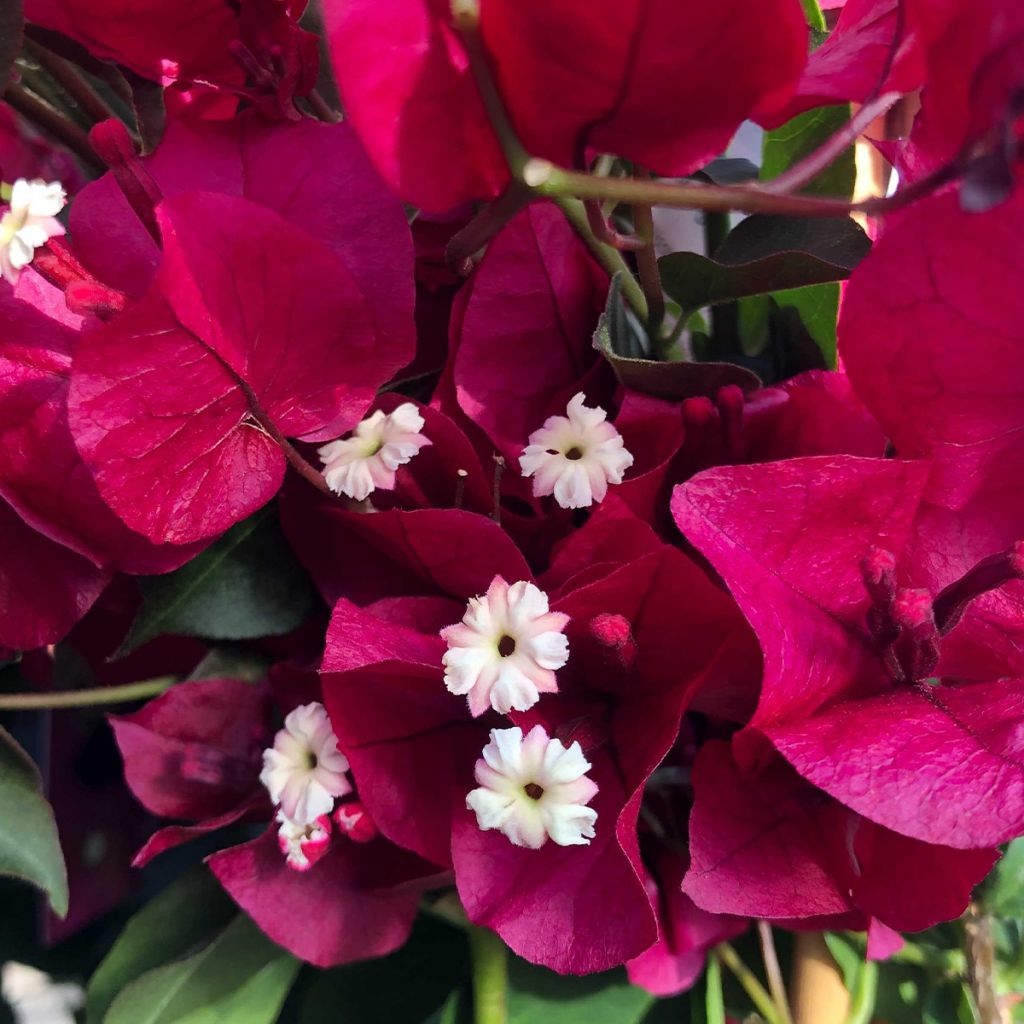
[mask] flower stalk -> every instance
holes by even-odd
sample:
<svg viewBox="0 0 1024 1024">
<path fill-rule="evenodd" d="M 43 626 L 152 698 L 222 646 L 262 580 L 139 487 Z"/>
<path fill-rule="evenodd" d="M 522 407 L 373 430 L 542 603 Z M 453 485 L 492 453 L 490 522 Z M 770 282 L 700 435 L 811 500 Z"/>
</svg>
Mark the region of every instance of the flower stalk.
<svg viewBox="0 0 1024 1024">
<path fill-rule="evenodd" d="M 173 675 L 167 675 L 119 686 L 87 688 L 71 691 L 0 694 L 0 710 L 19 711 L 47 710 L 67 708 L 102 706 L 143 700 L 159 695 L 178 682 L 180 677 Z"/>
<path fill-rule="evenodd" d="M 508 1024 L 508 950 L 501 938 L 491 930 L 477 926 L 471 926 L 468 931 L 472 966 L 473 1002 L 473 1024 Z"/>
<path fill-rule="evenodd" d="M 728 968 L 743 988 L 760 1014 L 768 1024 L 784 1024 L 778 1009 L 770 994 L 743 961 L 731 943 L 725 942 L 717 946 L 712 954 L 712 959 L 717 959 Z"/>
</svg>

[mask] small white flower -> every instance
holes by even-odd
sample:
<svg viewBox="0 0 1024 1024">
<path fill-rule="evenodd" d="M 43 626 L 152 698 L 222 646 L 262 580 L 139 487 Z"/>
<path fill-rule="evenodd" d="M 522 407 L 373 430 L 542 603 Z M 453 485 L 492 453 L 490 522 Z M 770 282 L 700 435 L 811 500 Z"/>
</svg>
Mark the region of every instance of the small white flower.
<svg viewBox="0 0 1024 1024">
<path fill-rule="evenodd" d="M 327 851 L 330 841 L 331 826 L 330 821 L 326 816 L 321 816 L 309 823 L 302 823 L 291 820 L 283 812 L 279 812 L 276 819 L 281 824 L 278 833 L 278 844 L 288 866 L 297 871 L 306 871 L 322 858 Z"/>
<path fill-rule="evenodd" d="M 318 453 L 324 465 L 323 475 L 328 486 L 333 491 L 361 501 L 376 489 L 394 490 L 396 468 L 407 463 L 425 446 L 432 442 L 421 433 L 425 421 L 412 403 L 404 403 L 388 414 L 378 410 L 357 425 L 351 437 L 331 442 L 320 448 Z"/>
<path fill-rule="evenodd" d="M 584 406 L 584 395 L 581 391 L 568 402 L 567 416 L 550 416 L 542 427 L 531 434 L 520 460 L 521 471 L 525 477 L 533 477 L 533 494 L 537 497 L 553 494 L 557 503 L 564 508 L 584 508 L 604 499 L 609 483 L 621 484 L 625 471 L 633 464 L 634 458 L 624 447 L 623 439 L 614 426 L 606 422 L 606 410 Z"/>
<path fill-rule="evenodd" d="M 577 741 L 566 748 L 556 739 L 550 738 L 542 726 L 536 724 L 524 739 L 521 728 L 491 730 L 490 739 L 475 767 L 475 778 L 480 787 L 467 794 L 467 807 L 475 813 L 480 830 L 498 829 L 515 845 L 538 850 L 550 839 L 560 846 L 587 845 L 594 836 L 597 812 L 586 806 L 598 792 L 598 786 L 585 774 L 590 768 Z"/>
<path fill-rule="evenodd" d="M 17 283 L 21 270 L 32 261 L 36 249 L 44 245 L 49 238 L 65 234 L 64 229 L 56 218 L 66 204 L 66 195 L 59 182 L 47 183 L 40 179 L 30 181 L 18 178 L 13 185 L 10 206 L 0 219 L 0 274 L 12 285 Z"/>
<path fill-rule="evenodd" d="M 273 802 L 280 807 L 284 816 L 298 825 L 308 824 L 331 812 L 335 799 L 352 791 L 352 787 L 346 775 L 349 765 L 347 758 L 337 749 L 337 741 L 326 712 L 321 703 L 313 702 L 296 708 L 285 717 L 284 727 L 276 734 L 273 747 L 264 751 L 260 781 L 267 789 Z"/>
<path fill-rule="evenodd" d="M 471 713 L 475 718 L 491 707 L 504 715 L 512 709 L 526 710 L 536 703 L 541 693 L 557 691 L 555 672 L 568 661 L 568 641 L 562 632 L 570 619 L 567 615 L 550 611 L 547 595 L 532 583 L 522 581 L 509 585 L 501 576 L 495 576 L 485 596 L 470 598 L 463 620 L 440 631 L 449 648 L 443 657 L 445 685 L 452 694 L 467 695 Z"/>
</svg>

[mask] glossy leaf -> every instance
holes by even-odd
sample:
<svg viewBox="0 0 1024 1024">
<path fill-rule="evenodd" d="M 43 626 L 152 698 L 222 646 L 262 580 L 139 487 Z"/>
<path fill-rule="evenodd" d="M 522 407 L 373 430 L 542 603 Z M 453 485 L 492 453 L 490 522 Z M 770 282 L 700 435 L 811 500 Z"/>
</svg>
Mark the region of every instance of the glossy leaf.
<svg viewBox="0 0 1024 1024">
<path fill-rule="evenodd" d="M 733 301 L 744 297 L 844 280 L 870 249 L 870 242 L 861 228 L 849 218 L 802 219 L 760 214 L 746 219 L 732 231 L 711 258 L 692 253 L 671 253 L 659 261 L 665 291 L 680 305 L 684 318 L 706 306 Z"/>
<path fill-rule="evenodd" d="M 212 933 L 226 925 L 234 915 L 234 905 L 207 870 L 200 867 L 178 879 L 132 917 L 90 980 L 86 995 L 86 1024 L 101 1024 L 118 993 L 144 974 L 188 954 Z"/>
<path fill-rule="evenodd" d="M 699 395 L 712 395 L 725 385 L 736 384 L 746 391 L 753 391 L 761 385 L 755 373 L 730 363 L 663 362 L 641 357 L 649 353 L 642 329 L 625 305 L 621 295 L 621 282 L 617 277 L 612 283 L 606 304 L 594 334 L 593 345 L 604 354 L 622 384 L 633 390 L 660 398 L 678 400 Z"/>
<path fill-rule="evenodd" d="M 269 941 L 246 916 L 238 916 L 204 948 L 184 959 L 150 970 L 125 987 L 114 1000 L 104 1019 L 105 1024 L 273 1024 L 300 967 L 300 962 Z"/>
<path fill-rule="evenodd" d="M 40 776 L 34 764 L 8 733 L 0 727 L 0 874 L 18 878 L 37 886 L 45 892 L 55 913 L 64 916 L 68 908 L 67 876 L 52 809 L 42 795 Z"/>
<path fill-rule="evenodd" d="M 145 600 L 119 653 L 126 654 L 159 635 L 187 635 L 219 640 L 237 640 L 285 634 L 299 626 L 314 610 L 317 600 L 313 587 L 283 540 L 272 506 L 268 506 L 227 532 L 220 540 L 176 572 L 139 581 Z"/>
</svg>

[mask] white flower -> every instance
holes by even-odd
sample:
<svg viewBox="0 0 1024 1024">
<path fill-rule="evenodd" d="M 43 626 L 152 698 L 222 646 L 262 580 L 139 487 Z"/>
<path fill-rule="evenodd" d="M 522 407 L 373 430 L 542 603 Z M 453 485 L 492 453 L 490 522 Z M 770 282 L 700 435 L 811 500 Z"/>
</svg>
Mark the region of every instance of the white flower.
<svg viewBox="0 0 1024 1024">
<path fill-rule="evenodd" d="M 540 693 L 557 691 L 555 671 L 568 661 L 568 641 L 562 632 L 570 619 L 566 614 L 550 612 L 547 595 L 532 583 L 522 581 L 509 585 L 501 576 L 495 576 L 485 595 L 470 599 L 462 622 L 442 629 L 441 636 L 449 646 L 443 658 L 445 685 L 452 694 L 467 695 L 470 712 L 475 718 L 491 707 L 504 715 L 512 709 L 527 710 L 539 699 Z"/>
<path fill-rule="evenodd" d="M 586 806 L 598 792 L 598 786 L 585 774 L 590 768 L 577 741 L 566 748 L 556 739 L 550 738 L 542 726 L 536 724 L 524 739 L 521 728 L 491 730 L 490 739 L 475 767 L 475 778 L 480 787 L 471 791 L 466 798 L 467 807 L 475 813 L 480 830 L 499 829 L 514 845 L 536 849 L 542 847 L 549 838 L 560 846 L 587 845 L 594 836 L 597 812 Z"/>
<path fill-rule="evenodd" d="M 64 229 L 56 218 L 66 204 L 66 195 L 59 182 L 47 183 L 40 179 L 30 181 L 18 178 L 13 185 L 9 209 L 0 218 L 0 274 L 12 285 L 17 283 L 21 270 L 31 262 L 36 248 L 43 246 L 49 238 L 65 234 Z"/>
<path fill-rule="evenodd" d="M 524 477 L 533 477 L 533 494 L 537 497 L 553 494 L 557 503 L 564 508 L 584 508 L 604 499 L 609 483 L 620 484 L 626 470 L 633 464 L 634 458 L 624 447 L 623 439 L 614 426 L 606 422 L 606 410 L 584 406 L 584 395 L 581 391 L 568 402 L 567 416 L 550 416 L 542 427 L 531 434 L 519 462 Z"/>
<path fill-rule="evenodd" d="M 389 490 L 394 489 L 396 468 L 409 462 L 422 447 L 432 444 L 421 432 L 425 421 L 412 403 L 404 403 L 388 414 L 378 410 L 358 424 L 352 436 L 347 439 L 330 442 L 319 449 L 318 453 L 324 465 L 323 475 L 328 486 L 333 491 L 361 501 L 377 488 Z"/>
<path fill-rule="evenodd" d="M 280 824 L 278 835 L 279 848 L 286 858 L 287 865 L 297 871 L 306 871 L 325 855 L 329 846 L 331 829 L 330 820 L 325 816 L 321 816 L 309 823 L 302 823 L 291 820 L 283 812 L 279 812 L 276 819 Z"/>
<path fill-rule="evenodd" d="M 352 787 L 345 773 L 349 767 L 348 759 L 337 749 L 337 741 L 325 710 L 319 702 L 313 702 L 296 708 L 285 717 L 284 727 L 276 734 L 273 747 L 264 751 L 260 781 L 267 789 L 273 802 L 279 805 L 284 816 L 299 826 L 308 824 L 331 812 L 335 798 L 352 792 Z"/>
</svg>

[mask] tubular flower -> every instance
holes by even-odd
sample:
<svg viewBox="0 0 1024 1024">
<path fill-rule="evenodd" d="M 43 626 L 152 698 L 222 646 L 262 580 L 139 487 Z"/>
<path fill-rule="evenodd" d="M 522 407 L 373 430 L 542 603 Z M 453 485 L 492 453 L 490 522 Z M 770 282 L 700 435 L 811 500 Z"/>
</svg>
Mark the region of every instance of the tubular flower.
<svg viewBox="0 0 1024 1024">
<path fill-rule="evenodd" d="M 541 693 L 557 691 L 555 670 L 564 666 L 568 659 L 568 641 L 562 632 L 570 619 L 566 614 L 550 612 L 547 595 L 532 583 L 523 581 L 510 585 L 500 576 L 495 576 L 485 595 L 470 599 L 463 621 L 440 631 L 449 648 L 443 656 L 445 686 L 454 694 L 467 696 L 471 713 L 476 718 L 490 707 L 504 715 L 511 710 L 525 711 L 536 703 Z"/>
<path fill-rule="evenodd" d="M 404 403 L 387 415 L 379 409 L 358 424 L 350 438 L 331 442 L 320 448 L 318 453 L 324 465 L 323 476 L 331 491 L 362 501 L 376 489 L 392 490 L 395 485 L 395 474 L 398 467 L 407 463 L 425 446 L 432 444 L 421 432 L 424 426 L 423 418 L 412 403 Z"/>
<path fill-rule="evenodd" d="M 585 773 L 591 768 L 577 741 L 565 748 L 559 740 L 549 737 L 543 726 L 537 725 L 524 737 L 520 728 L 490 730 L 490 739 L 475 767 L 475 777 L 480 787 L 468 793 L 466 804 L 476 815 L 480 830 L 498 829 L 516 846 L 539 849 L 550 839 L 560 846 L 588 845 L 595 834 L 596 811 L 586 806 L 598 792 L 598 787 Z"/>
<path fill-rule="evenodd" d="M 12 285 L 17 283 L 21 270 L 32 261 L 36 249 L 44 245 L 49 238 L 64 234 L 64 228 L 56 218 L 66 204 L 66 193 L 59 182 L 47 183 L 41 179 L 29 180 L 18 178 L 13 185 L 9 209 L 0 218 L 0 274 Z"/>
<path fill-rule="evenodd" d="M 326 854 L 330 842 L 331 826 L 330 819 L 324 815 L 318 816 L 313 822 L 307 823 L 296 822 L 288 818 L 283 812 L 279 812 L 276 820 L 281 823 L 278 832 L 278 843 L 281 853 L 285 855 L 287 865 L 298 872 L 306 871 L 310 868 Z"/>
<path fill-rule="evenodd" d="M 260 781 L 267 789 L 273 802 L 280 806 L 282 815 L 297 825 L 308 825 L 332 811 L 335 799 L 352 791 L 352 787 L 346 775 L 349 765 L 347 758 L 337 749 L 337 740 L 325 710 L 319 702 L 313 702 L 296 708 L 285 718 L 284 727 L 276 734 L 273 747 L 264 751 Z"/>
<path fill-rule="evenodd" d="M 584 395 L 581 391 L 571 399 L 567 407 L 567 416 L 550 416 L 542 427 L 531 434 L 519 461 L 523 476 L 533 477 L 533 494 L 537 497 L 553 494 L 557 503 L 564 508 L 583 508 L 605 499 L 609 483 L 621 484 L 625 471 L 634 463 L 633 455 L 625 449 L 623 439 L 614 426 L 606 422 L 606 410 L 584 406 Z"/>
</svg>

